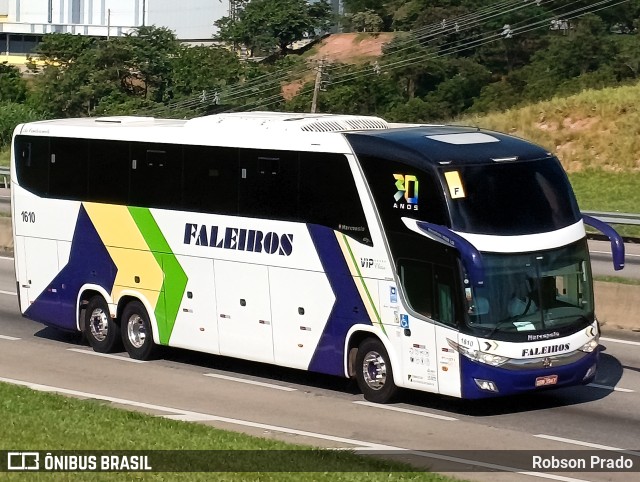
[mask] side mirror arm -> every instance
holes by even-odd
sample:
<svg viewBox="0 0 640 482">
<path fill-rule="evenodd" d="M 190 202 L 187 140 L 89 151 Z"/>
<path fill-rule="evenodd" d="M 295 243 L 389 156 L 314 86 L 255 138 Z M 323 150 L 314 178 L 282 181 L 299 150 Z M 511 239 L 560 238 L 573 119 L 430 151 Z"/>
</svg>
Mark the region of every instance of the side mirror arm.
<svg viewBox="0 0 640 482">
<path fill-rule="evenodd" d="M 614 270 L 618 271 L 623 269 L 625 264 L 625 251 L 624 242 L 622 238 L 612 226 L 598 219 L 588 215 L 582 214 L 583 222 L 599 231 L 609 238 L 611 246 Z"/>
<path fill-rule="evenodd" d="M 484 286 L 484 266 L 481 254 L 477 248 L 471 243 L 445 226 L 438 225 L 422 221 L 417 221 L 416 225 L 426 236 L 433 240 L 452 247 L 459 252 L 472 284 L 476 286 Z"/>
</svg>

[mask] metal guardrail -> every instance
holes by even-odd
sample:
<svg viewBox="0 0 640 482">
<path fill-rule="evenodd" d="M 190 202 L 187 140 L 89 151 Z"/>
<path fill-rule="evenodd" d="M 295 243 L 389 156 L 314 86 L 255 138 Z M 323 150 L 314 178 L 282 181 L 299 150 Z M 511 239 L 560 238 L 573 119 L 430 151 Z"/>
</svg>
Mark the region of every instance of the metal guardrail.
<svg viewBox="0 0 640 482">
<path fill-rule="evenodd" d="M 585 211 L 582 213 L 591 216 L 602 221 L 610 224 L 633 225 L 640 225 L 640 214 L 629 213 L 607 212 Z"/>
<path fill-rule="evenodd" d="M 0 179 L 2 179 L 2 184 L 4 188 L 5 188 L 9 187 L 10 175 L 10 168 L 8 167 L 0 167 Z"/>
</svg>

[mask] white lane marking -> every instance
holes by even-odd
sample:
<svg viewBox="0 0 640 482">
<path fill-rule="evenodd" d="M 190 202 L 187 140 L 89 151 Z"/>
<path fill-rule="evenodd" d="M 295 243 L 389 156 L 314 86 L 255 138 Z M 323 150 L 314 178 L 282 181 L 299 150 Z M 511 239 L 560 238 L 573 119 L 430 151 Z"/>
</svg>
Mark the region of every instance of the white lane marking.
<svg viewBox="0 0 640 482">
<path fill-rule="evenodd" d="M 613 342 L 617 343 L 626 344 L 637 346 L 640 346 L 640 342 L 638 342 L 626 340 L 617 339 L 605 337 L 600 337 L 600 340 L 603 341 Z"/>
<path fill-rule="evenodd" d="M 399 412 L 415 415 L 449 421 L 456 421 L 457 419 L 452 417 L 435 414 L 414 410 L 397 407 L 386 405 L 382 405 L 370 402 L 362 401 L 353 401 L 354 404 L 366 406 L 381 409 Z"/>
<path fill-rule="evenodd" d="M 273 384 L 245 379 L 212 373 L 205 373 L 204 376 L 242 383 L 254 385 L 285 391 L 297 391 L 297 389 L 289 387 Z"/>
<path fill-rule="evenodd" d="M 627 450 L 610 446 L 598 444 L 576 440 L 566 438 L 543 434 L 538 434 L 533 436 L 536 437 L 560 442 L 603 450 L 614 451 L 636 456 L 640 456 L 640 452 L 636 451 Z"/>
<path fill-rule="evenodd" d="M 635 390 L 623 388 L 611 386 L 608 386 L 594 383 L 590 383 L 586 386 L 589 386 L 597 388 L 605 389 L 622 392 L 629 393 L 633 393 L 634 391 Z"/>
<path fill-rule="evenodd" d="M 496 470 L 567 482 L 588 482 L 582 479 L 571 478 L 558 475 L 527 471 L 516 468 L 455 457 L 416 451 L 409 449 L 323 434 L 237 419 L 218 416 L 157 405 L 67 389 L 38 384 L 25 381 L 0 377 L 0 382 L 9 383 L 28 387 L 34 390 L 46 392 L 53 392 L 85 398 L 103 400 L 116 404 L 142 408 L 149 410 L 171 412 L 163 418 L 200 421 L 214 421 L 274 431 L 352 445 L 362 450 L 393 451 L 401 451 L 405 453 L 422 457 L 439 459 Z"/>
<path fill-rule="evenodd" d="M 70 348 L 66 350 L 84 354 L 108 358 L 134 363 L 146 363 L 146 361 L 138 360 L 127 357 L 116 355 L 110 354 L 100 353 L 90 350 L 82 349 Z"/>
<path fill-rule="evenodd" d="M 15 341 L 20 340 L 20 338 L 9 336 L 4 335 L 0 335 L 0 339 L 11 341 Z"/>
<path fill-rule="evenodd" d="M 0 290 L 0 294 L 10 295 L 13 296 L 17 296 L 17 294 L 16 292 L 12 292 L 3 290 Z"/>
</svg>

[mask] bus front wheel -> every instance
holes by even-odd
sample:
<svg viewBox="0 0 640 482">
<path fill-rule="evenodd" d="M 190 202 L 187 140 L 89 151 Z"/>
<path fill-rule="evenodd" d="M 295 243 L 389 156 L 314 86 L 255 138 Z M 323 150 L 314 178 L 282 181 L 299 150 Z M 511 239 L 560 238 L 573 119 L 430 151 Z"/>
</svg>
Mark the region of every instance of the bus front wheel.
<svg viewBox="0 0 640 482">
<path fill-rule="evenodd" d="M 385 403 L 391 400 L 396 393 L 397 389 L 393 379 L 393 373 L 392 368 L 388 354 L 384 346 L 379 340 L 372 338 L 367 338 L 359 346 L 356 358 L 356 376 L 359 387 L 363 394 L 366 400 L 377 403 Z"/>
<path fill-rule="evenodd" d="M 114 351 L 118 345 L 120 336 L 118 326 L 112 318 L 107 304 L 102 296 L 96 295 L 91 298 L 85 310 L 85 314 L 84 333 L 90 345 L 94 351 L 101 353 L 109 353 Z"/>
<path fill-rule="evenodd" d="M 153 340 L 153 334 L 149 317 L 145 308 L 139 301 L 133 301 L 127 304 L 122 314 L 121 323 L 122 339 L 126 350 L 131 358 L 139 360 L 148 360 L 153 358 L 157 348 Z"/>
</svg>

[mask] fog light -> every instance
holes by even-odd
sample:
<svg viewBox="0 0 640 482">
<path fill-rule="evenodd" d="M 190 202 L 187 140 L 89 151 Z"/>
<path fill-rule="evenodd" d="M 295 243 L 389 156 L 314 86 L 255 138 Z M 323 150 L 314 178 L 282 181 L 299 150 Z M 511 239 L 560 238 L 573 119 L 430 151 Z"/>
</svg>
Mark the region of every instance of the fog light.
<svg viewBox="0 0 640 482">
<path fill-rule="evenodd" d="M 493 381 L 473 378 L 477 386 L 482 390 L 484 390 L 498 393 L 498 389 L 496 385 Z"/>
<path fill-rule="evenodd" d="M 588 369 L 584 377 L 583 376 L 583 380 L 585 380 L 591 377 L 595 374 L 596 370 L 596 364 L 594 364 Z"/>
</svg>

